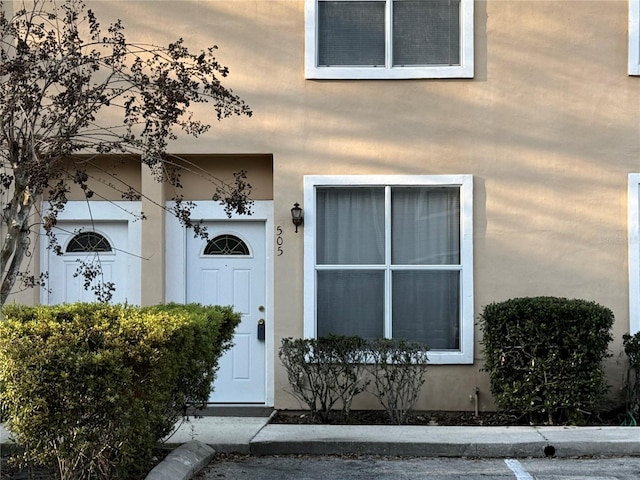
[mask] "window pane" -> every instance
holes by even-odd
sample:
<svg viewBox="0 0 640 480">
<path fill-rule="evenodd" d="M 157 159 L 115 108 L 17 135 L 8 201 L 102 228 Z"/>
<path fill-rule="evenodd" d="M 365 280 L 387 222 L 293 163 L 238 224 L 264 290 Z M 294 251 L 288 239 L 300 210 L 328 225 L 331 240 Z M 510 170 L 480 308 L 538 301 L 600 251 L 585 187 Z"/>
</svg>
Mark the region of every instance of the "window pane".
<svg viewBox="0 0 640 480">
<path fill-rule="evenodd" d="M 111 252 L 112 250 L 111 246 L 107 239 L 101 234 L 94 232 L 82 232 L 72 238 L 67 246 L 66 251 L 67 253 L 90 252 Z"/>
<path fill-rule="evenodd" d="M 317 193 L 317 239 L 317 264 L 365 265 L 382 264 L 384 260 L 384 188 L 318 188 Z"/>
<path fill-rule="evenodd" d="M 460 282 L 460 271 L 393 271 L 392 276 L 392 330 L 393 338 L 425 342 L 431 350 L 458 350 L 460 346 L 459 332 L 460 318 L 459 304 Z"/>
<path fill-rule="evenodd" d="M 422 65 L 460 65 L 460 0 L 394 0 L 393 5 L 393 66 Z"/>
<path fill-rule="evenodd" d="M 384 302 L 384 271 L 348 271 L 317 271 L 317 336 L 325 336 L 330 334 L 339 335 L 356 335 L 368 339 L 379 338 L 383 336 Z"/>
<path fill-rule="evenodd" d="M 223 234 L 225 235 L 220 235 L 209 241 L 205 247 L 204 251 L 204 255 L 249 255 L 250 253 L 249 249 L 245 243 L 239 238 L 233 235 Z"/>
<path fill-rule="evenodd" d="M 318 1 L 318 66 L 325 66 L 385 66 L 385 1 Z"/>
<path fill-rule="evenodd" d="M 460 263 L 460 196 L 458 187 L 410 187 L 410 188 L 392 188 L 392 263 L 396 265 L 456 265 Z"/>
</svg>

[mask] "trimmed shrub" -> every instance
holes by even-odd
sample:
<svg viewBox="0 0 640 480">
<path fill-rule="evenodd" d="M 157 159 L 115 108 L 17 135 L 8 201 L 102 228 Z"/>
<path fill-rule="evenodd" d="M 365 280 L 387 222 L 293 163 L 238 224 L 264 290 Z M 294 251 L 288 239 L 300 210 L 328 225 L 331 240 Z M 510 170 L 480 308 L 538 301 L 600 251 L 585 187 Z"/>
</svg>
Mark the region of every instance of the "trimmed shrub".
<svg viewBox="0 0 640 480">
<path fill-rule="evenodd" d="M 314 420 L 324 423 L 328 423 L 331 412 L 340 400 L 343 418 L 348 417 L 354 397 L 365 389 L 368 382 L 365 378 L 365 364 L 366 355 L 365 346 L 366 342 L 360 337 L 330 336 L 316 339 L 301 339 L 283 338 L 279 353 L 279 357 L 286 369 L 289 382 L 292 389 L 290 393 L 309 408 Z"/>
<path fill-rule="evenodd" d="M 625 425 L 637 426 L 640 419 L 640 332 L 633 335 L 623 335 L 623 342 L 624 351 L 627 357 L 628 363 L 628 367 L 625 384 L 626 416 Z"/>
<path fill-rule="evenodd" d="M 385 339 L 379 339 L 369 343 L 369 353 L 372 363 L 373 384 L 375 389 L 372 393 L 379 401 L 388 414 L 390 422 L 396 424 L 405 424 L 419 397 L 427 367 L 427 354 L 428 348 L 425 344 L 401 340 Z"/>
<path fill-rule="evenodd" d="M 483 334 L 483 350 L 485 357 L 485 370 L 489 373 L 491 390 L 498 407 L 502 410 L 524 417 L 528 415 L 530 423 L 565 424 L 580 424 L 584 422 L 585 416 L 595 412 L 602 404 L 608 390 L 602 363 L 605 358 L 611 356 L 608 352 L 608 345 L 612 338 L 610 331 L 614 320 L 613 313 L 607 308 L 590 301 L 552 297 L 531 297 L 514 299 L 487 305 L 480 317 L 480 324 Z"/>
<path fill-rule="evenodd" d="M 91 304 L 30 307 L 8 306 L 4 308 L 5 321 L 0 323 L 0 399 L 6 410 L 6 425 L 24 451 L 24 461 L 49 466 L 58 471 L 62 480 L 135 478 L 135 472 L 144 473 L 159 440 L 168 435 L 189 404 L 203 405 L 207 399 L 220 355 L 228 348 L 240 316 L 229 308 L 174 304 L 140 308 L 119 305 Z"/>
</svg>

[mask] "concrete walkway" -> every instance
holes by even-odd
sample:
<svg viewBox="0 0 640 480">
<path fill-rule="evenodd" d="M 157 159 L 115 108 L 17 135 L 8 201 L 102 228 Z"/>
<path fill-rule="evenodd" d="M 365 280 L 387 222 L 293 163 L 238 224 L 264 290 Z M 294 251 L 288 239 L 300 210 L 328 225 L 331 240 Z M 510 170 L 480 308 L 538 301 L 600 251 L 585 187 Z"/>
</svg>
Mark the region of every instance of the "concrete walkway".
<svg viewBox="0 0 640 480">
<path fill-rule="evenodd" d="M 299 425 L 269 424 L 269 417 L 208 416 L 200 418 L 193 418 L 182 424 L 166 442 L 177 447 L 173 453 L 150 473 L 148 480 L 187 480 L 209 462 L 215 452 L 235 452 L 256 455 L 310 454 L 315 455 L 344 454 L 352 453 L 366 455 L 466 457 L 498 458 L 600 456 L 640 456 L 640 427 L 485 427 L 425 426 Z M 7 432 L 0 428 L 0 444 L 8 441 Z"/>
<path fill-rule="evenodd" d="M 168 442 L 182 445 L 176 451 L 184 450 L 188 453 L 204 444 L 210 446 L 212 450 L 204 465 L 213 456 L 213 452 L 235 452 L 256 455 L 274 455 L 303 454 L 316 455 L 349 454 L 397 456 L 477 457 L 484 458 L 561 457 L 592 456 L 601 457 L 640 456 L 640 427 L 481 427 L 417 426 L 308 425 L 268 424 L 268 417 L 203 417 L 184 424 Z M 148 477 L 147 480 L 172 480 L 180 478 L 186 480 L 191 477 L 179 477 L 166 465 L 160 464 L 157 468 L 167 475 Z"/>
<path fill-rule="evenodd" d="M 311 425 L 269 424 L 267 417 L 204 417 L 184 423 L 168 443 L 180 444 L 193 440 L 209 445 L 218 452 L 234 452 L 257 455 L 313 454 L 320 455 L 349 453 L 400 456 L 417 456 L 538 457 L 553 456 L 562 457 L 585 456 L 640 456 L 640 427 L 530 427 L 522 426 L 500 427 L 417 426 Z"/>
</svg>

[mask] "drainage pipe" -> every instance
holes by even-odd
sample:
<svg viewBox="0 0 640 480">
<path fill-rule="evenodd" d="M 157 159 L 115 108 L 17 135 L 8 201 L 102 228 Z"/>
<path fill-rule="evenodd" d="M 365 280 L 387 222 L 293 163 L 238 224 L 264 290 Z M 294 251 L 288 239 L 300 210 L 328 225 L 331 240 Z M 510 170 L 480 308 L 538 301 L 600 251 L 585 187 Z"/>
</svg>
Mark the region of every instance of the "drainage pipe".
<svg viewBox="0 0 640 480">
<path fill-rule="evenodd" d="M 476 417 L 478 417 L 479 413 L 479 387 L 475 387 L 474 392 L 474 405 L 475 409 L 474 412 Z"/>
</svg>

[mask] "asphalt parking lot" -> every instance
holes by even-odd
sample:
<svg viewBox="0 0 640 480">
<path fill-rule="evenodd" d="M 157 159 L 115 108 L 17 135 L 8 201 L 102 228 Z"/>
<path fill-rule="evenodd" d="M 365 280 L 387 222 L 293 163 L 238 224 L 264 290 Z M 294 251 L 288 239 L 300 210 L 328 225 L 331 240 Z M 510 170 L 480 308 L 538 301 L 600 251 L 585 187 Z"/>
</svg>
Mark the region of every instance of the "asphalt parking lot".
<svg viewBox="0 0 640 480">
<path fill-rule="evenodd" d="M 209 465 L 195 479 L 200 480 L 241 479 L 275 480 L 291 479 L 304 480 L 329 480 L 333 479 L 350 480 L 411 480 L 415 479 L 436 480 L 480 479 L 486 480 L 637 480 L 640 476 L 640 457 L 610 458 L 564 459 L 545 458 L 535 459 L 470 459 L 448 458 L 414 458 L 363 456 L 265 456 L 217 455 Z"/>
</svg>

